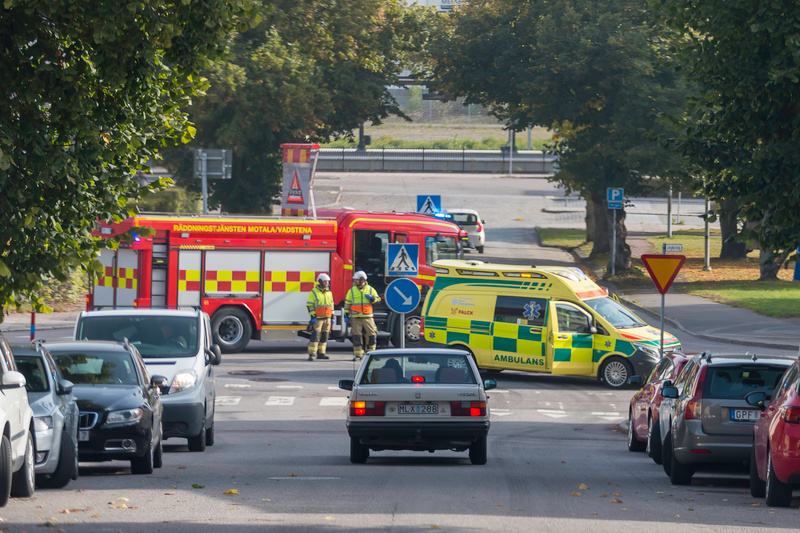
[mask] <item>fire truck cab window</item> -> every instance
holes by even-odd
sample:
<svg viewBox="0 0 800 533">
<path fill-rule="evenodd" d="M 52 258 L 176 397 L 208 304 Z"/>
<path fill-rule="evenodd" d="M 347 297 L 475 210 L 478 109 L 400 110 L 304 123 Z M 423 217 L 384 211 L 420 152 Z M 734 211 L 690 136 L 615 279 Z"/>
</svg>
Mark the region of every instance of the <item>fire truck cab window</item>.
<svg viewBox="0 0 800 533">
<path fill-rule="evenodd" d="M 354 271 L 362 270 L 367 274 L 369 284 L 380 294 L 384 293 L 386 285 L 384 274 L 387 245 L 389 241 L 389 232 L 384 231 L 354 230 L 353 249 Z"/>
<path fill-rule="evenodd" d="M 426 237 L 425 242 L 426 264 L 430 265 L 435 261 L 442 259 L 460 259 L 457 245 L 457 241 L 455 237 L 447 237 L 439 236 L 437 241 L 437 237 Z"/>
</svg>

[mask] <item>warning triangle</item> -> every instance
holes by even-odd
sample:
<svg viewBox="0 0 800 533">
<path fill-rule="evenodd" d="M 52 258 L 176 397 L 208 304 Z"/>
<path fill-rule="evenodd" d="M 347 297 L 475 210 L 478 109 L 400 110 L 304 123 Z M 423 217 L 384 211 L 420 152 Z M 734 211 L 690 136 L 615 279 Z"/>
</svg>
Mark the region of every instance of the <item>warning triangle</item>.
<svg viewBox="0 0 800 533">
<path fill-rule="evenodd" d="M 682 255 L 642 255 L 641 259 L 649 273 L 657 289 L 662 295 L 666 293 L 686 260 L 686 257 Z"/>
<path fill-rule="evenodd" d="M 297 171 L 295 170 L 292 182 L 287 198 L 287 203 L 292 203 L 305 204 L 303 197 L 302 191 L 299 184 Z"/>
<path fill-rule="evenodd" d="M 397 272 L 416 272 L 417 268 L 415 262 L 410 257 L 405 246 L 401 246 L 398 252 L 389 268 L 390 271 Z"/>
</svg>

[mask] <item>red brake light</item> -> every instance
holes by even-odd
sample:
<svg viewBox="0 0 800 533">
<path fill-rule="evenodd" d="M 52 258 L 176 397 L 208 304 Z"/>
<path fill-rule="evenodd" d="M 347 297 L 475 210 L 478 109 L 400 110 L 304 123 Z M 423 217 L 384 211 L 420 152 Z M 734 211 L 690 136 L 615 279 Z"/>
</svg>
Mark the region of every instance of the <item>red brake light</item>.
<svg viewBox="0 0 800 533">
<path fill-rule="evenodd" d="M 693 399 L 687 402 L 684 412 L 684 419 L 688 420 L 697 419 L 701 419 L 702 415 L 702 401 Z"/>
<path fill-rule="evenodd" d="M 89 294 L 86 294 L 86 310 L 88 311 L 92 310 L 93 302 L 93 296 L 90 292 Z"/>
<path fill-rule="evenodd" d="M 479 221 L 477 224 L 477 232 L 478 232 L 482 231 L 483 227 L 481 223 Z"/>
<path fill-rule="evenodd" d="M 421 339 L 424 339 L 424 317 L 421 317 L 420 320 L 420 329 L 419 334 Z"/>
<path fill-rule="evenodd" d="M 784 407 L 782 418 L 788 423 L 795 424 L 800 424 L 800 407 Z"/>
<path fill-rule="evenodd" d="M 463 402 L 457 401 L 455 402 L 451 402 L 451 416 L 486 416 L 486 402 Z"/>
<path fill-rule="evenodd" d="M 375 402 L 355 401 L 350 403 L 350 416 L 385 416 L 385 402 Z"/>
<path fill-rule="evenodd" d="M 425 380 L 424 376 L 412 376 L 412 382 L 419 383 L 424 382 Z"/>
</svg>

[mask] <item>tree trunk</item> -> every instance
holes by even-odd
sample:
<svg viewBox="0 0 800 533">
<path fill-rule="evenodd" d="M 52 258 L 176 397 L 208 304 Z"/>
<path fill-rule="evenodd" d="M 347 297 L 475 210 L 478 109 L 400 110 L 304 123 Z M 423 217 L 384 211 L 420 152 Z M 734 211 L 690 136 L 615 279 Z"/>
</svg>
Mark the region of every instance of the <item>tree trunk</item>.
<svg viewBox="0 0 800 533">
<path fill-rule="evenodd" d="M 613 211 L 607 208 L 605 196 L 598 196 L 587 200 L 587 234 L 589 230 L 588 222 L 590 215 L 593 222 L 593 248 L 589 258 L 595 258 L 600 254 L 611 252 L 611 230 L 614 216 Z M 616 251 L 614 259 L 615 263 L 614 267 L 615 273 L 627 271 L 631 266 L 631 253 L 630 246 L 626 244 L 627 230 L 624 223 L 626 216 L 624 209 L 619 209 L 616 214 Z M 607 265 L 608 273 L 611 269 L 611 256 Z"/>
<path fill-rule="evenodd" d="M 586 200 L 586 214 L 585 218 L 586 230 L 586 242 L 596 242 L 595 235 L 596 231 L 595 224 L 595 219 L 594 210 L 595 204 L 590 200 Z"/>
<path fill-rule="evenodd" d="M 626 241 L 627 235 L 627 229 L 624 222 L 626 217 L 626 212 L 621 209 L 617 210 L 616 221 L 616 247 L 613 259 L 614 261 L 614 269 L 615 273 L 620 273 L 629 270 L 631 266 L 631 250 Z M 607 267 L 607 272 L 611 272 L 612 257 L 609 257 L 609 261 Z M 611 218 L 610 227 L 613 222 L 613 212 Z"/>
<path fill-rule="evenodd" d="M 736 199 L 730 198 L 718 202 L 721 208 L 719 218 L 721 231 L 722 245 L 719 258 L 741 259 L 745 257 L 747 253 L 747 246 L 745 242 L 734 242 L 733 238 L 739 233 L 738 228 L 738 205 Z"/>
<path fill-rule="evenodd" d="M 759 281 L 777 280 L 778 273 L 783 264 L 794 250 L 792 249 L 782 251 L 780 254 L 776 255 L 771 251 L 767 251 L 762 248 L 760 252 L 760 276 Z"/>
</svg>

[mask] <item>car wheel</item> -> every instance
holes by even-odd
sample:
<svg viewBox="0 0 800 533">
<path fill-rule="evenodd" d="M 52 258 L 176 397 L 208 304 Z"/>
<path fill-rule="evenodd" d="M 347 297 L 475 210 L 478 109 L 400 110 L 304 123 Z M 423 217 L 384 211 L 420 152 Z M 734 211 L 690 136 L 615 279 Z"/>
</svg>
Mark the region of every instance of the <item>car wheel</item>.
<svg viewBox="0 0 800 533">
<path fill-rule="evenodd" d="M 161 468 L 163 465 L 163 442 L 160 437 L 155 450 L 153 454 L 153 468 Z"/>
<path fill-rule="evenodd" d="M 59 461 L 55 470 L 52 475 L 36 475 L 36 485 L 41 488 L 61 488 L 67 485 L 72 478 L 75 461 L 75 451 L 73 442 L 66 432 L 62 430 L 60 441 L 60 450 Z"/>
<path fill-rule="evenodd" d="M 416 308 L 413 312 L 406 315 L 395 314 L 395 322 L 392 331 L 391 342 L 396 347 L 401 347 L 402 335 L 405 335 L 405 347 L 417 346 L 421 340 L 420 332 L 422 323 L 420 308 Z M 403 316 L 405 316 L 404 322 L 400 322 Z"/>
<path fill-rule="evenodd" d="M 663 441 L 662 446 L 662 466 L 667 476 L 671 475 L 672 446 L 671 432 L 668 432 Z"/>
<path fill-rule="evenodd" d="M 646 442 L 642 442 L 637 439 L 635 435 L 635 426 L 633 418 L 632 410 L 629 410 L 629 417 L 627 435 L 627 446 L 629 451 L 634 452 L 641 452 L 645 450 L 646 446 Z"/>
<path fill-rule="evenodd" d="M 485 465 L 487 461 L 487 437 L 484 436 L 477 439 L 469 449 L 469 457 L 473 465 Z"/>
<path fill-rule="evenodd" d="M 662 445 L 660 433 L 660 424 L 655 422 L 652 417 L 649 417 L 648 424 L 648 429 L 647 452 L 649 457 L 651 457 L 656 464 L 662 464 Z"/>
<path fill-rule="evenodd" d="M 359 439 L 355 437 L 351 437 L 350 442 L 350 462 L 354 464 L 361 464 L 365 463 L 369 456 L 369 448 L 366 446 L 360 443 Z"/>
<path fill-rule="evenodd" d="M 205 423 L 201 428 L 200 432 L 197 436 L 188 438 L 188 447 L 190 451 L 195 452 L 201 452 L 205 451 L 207 445 Z"/>
<path fill-rule="evenodd" d="M 694 468 L 690 465 L 686 465 L 678 461 L 677 457 L 675 455 L 673 450 L 671 454 L 670 474 L 670 482 L 675 485 L 687 485 L 691 483 L 691 480 L 694 473 Z"/>
<path fill-rule="evenodd" d="M 766 505 L 777 507 L 788 507 L 791 503 L 792 493 L 792 489 L 791 485 L 782 482 L 775 476 L 771 455 L 768 449 L 767 458 L 767 471 L 765 487 Z"/>
<path fill-rule="evenodd" d="M 212 419 L 212 423 L 211 425 L 206 431 L 206 445 L 209 446 L 213 446 L 215 441 L 215 429 L 214 424 Z"/>
<path fill-rule="evenodd" d="M 14 497 L 20 497 L 25 498 L 33 495 L 35 488 L 35 447 L 33 434 L 29 432 L 28 439 L 26 445 L 24 460 L 23 464 L 19 470 L 13 474 L 11 488 L 11 495 Z"/>
<path fill-rule="evenodd" d="M 239 352 L 245 348 L 249 341 L 252 333 L 252 327 L 249 318 L 245 312 L 238 308 L 232 307 L 226 307 L 217 311 L 214 315 L 211 322 L 212 332 L 214 342 L 219 345 L 222 352 L 227 353 L 232 353 Z"/>
<path fill-rule="evenodd" d="M 478 252 L 478 253 L 483 254 L 484 252 L 484 246 L 480 245 L 482 246 L 477 246 L 476 248 Z"/>
<path fill-rule="evenodd" d="M 757 468 L 755 450 L 755 446 L 754 444 L 751 450 L 749 473 L 750 475 L 750 491 L 752 497 L 761 498 L 765 497 L 766 489 L 766 482 L 760 479 Z"/>
<path fill-rule="evenodd" d="M 140 475 L 152 474 L 154 469 L 154 450 L 151 444 L 142 457 L 138 457 L 131 460 L 131 474 Z"/>
<path fill-rule="evenodd" d="M 613 357 L 606 360 L 601 366 L 598 373 L 598 379 L 610 388 L 619 389 L 626 387 L 628 383 L 628 379 L 633 375 L 632 367 L 629 362 L 619 357 Z"/>
<path fill-rule="evenodd" d="M 3 507 L 7 504 L 10 494 L 12 478 L 12 460 L 10 443 L 6 435 L 2 435 L 0 442 L 0 507 Z"/>
</svg>

